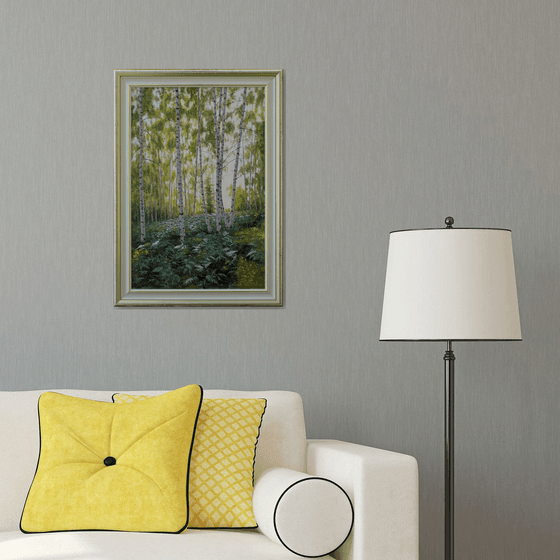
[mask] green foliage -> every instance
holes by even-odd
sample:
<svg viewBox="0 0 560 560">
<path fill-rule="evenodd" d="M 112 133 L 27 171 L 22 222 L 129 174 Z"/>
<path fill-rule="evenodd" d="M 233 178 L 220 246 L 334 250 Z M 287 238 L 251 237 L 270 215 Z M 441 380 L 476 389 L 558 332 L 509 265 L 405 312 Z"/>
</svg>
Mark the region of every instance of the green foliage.
<svg viewBox="0 0 560 560">
<path fill-rule="evenodd" d="M 242 289 L 263 289 L 265 286 L 265 270 L 264 265 L 259 265 L 258 263 L 246 260 L 242 257 L 240 257 L 237 273 L 238 279 L 237 288 Z"/>
<path fill-rule="evenodd" d="M 248 227 L 239 230 L 235 235 L 236 240 L 241 246 L 239 261 L 237 272 L 237 287 L 241 289 L 264 289 L 265 285 L 265 240 L 264 221 L 257 227 Z"/>
<path fill-rule="evenodd" d="M 247 198 L 248 194 L 245 188 L 242 187 L 237 189 L 236 188 L 235 206 L 235 212 L 244 211 L 247 207 Z"/>
<path fill-rule="evenodd" d="M 236 215 L 233 227 L 228 230 L 224 228 L 221 232 L 208 233 L 203 216 L 196 216 L 186 220 L 186 235 L 184 243 L 180 243 L 178 218 L 149 224 L 146 229 L 146 243 L 139 245 L 140 234 L 138 225 L 132 226 L 132 253 L 131 264 L 133 289 L 201 289 L 264 288 L 265 253 L 264 248 L 264 213 L 247 213 Z"/>
<path fill-rule="evenodd" d="M 215 211 L 215 196 L 213 186 L 209 178 L 207 178 L 204 185 L 205 195 L 206 206 L 208 214 L 213 214 Z"/>
</svg>

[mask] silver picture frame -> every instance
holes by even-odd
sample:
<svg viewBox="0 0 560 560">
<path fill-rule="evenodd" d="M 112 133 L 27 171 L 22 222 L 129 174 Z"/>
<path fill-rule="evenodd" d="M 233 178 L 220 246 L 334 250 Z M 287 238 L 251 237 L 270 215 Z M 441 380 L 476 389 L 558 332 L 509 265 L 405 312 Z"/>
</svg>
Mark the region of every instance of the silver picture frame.
<svg viewBox="0 0 560 560">
<path fill-rule="evenodd" d="M 115 70 L 115 215 L 114 236 L 115 258 L 114 306 L 119 307 L 192 306 L 283 306 L 282 204 L 283 86 L 282 70 Z M 261 112 L 264 116 L 264 189 L 261 185 L 260 213 L 264 214 L 264 262 L 261 266 L 264 283 L 258 287 L 196 287 L 192 284 L 184 288 L 134 285 L 132 274 L 133 258 L 137 259 L 138 251 L 147 251 L 141 244 L 133 247 L 133 218 L 132 195 L 134 175 L 132 165 L 138 166 L 138 158 L 133 151 L 135 147 L 132 140 L 133 104 L 134 91 L 144 92 L 145 88 L 159 88 L 166 91 L 170 88 L 199 88 L 207 92 L 225 91 L 224 101 L 229 87 L 240 98 L 240 92 L 264 87 L 264 100 Z M 230 107 L 231 113 L 241 114 L 239 104 Z M 192 216 L 195 217 L 196 195 L 195 191 Z M 235 207 L 235 189 L 232 200 Z M 237 116 L 236 124 L 243 120 Z M 227 217 L 224 213 L 224 224 Z"/>
</svg>

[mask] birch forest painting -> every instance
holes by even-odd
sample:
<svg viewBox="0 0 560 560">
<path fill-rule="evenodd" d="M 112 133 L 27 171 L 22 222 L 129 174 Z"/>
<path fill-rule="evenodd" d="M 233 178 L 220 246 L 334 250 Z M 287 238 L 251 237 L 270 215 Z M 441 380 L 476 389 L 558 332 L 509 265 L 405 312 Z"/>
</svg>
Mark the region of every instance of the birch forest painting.
<svg viewBox="0 0 560 560">
<path fill-rule="evenodd" d="M 175 87 L 130 87 L 131 122 L 130 127 L 131 289 L 184 290 L 265 289 L 265 242 L 265 87 Z"/>
</svg>

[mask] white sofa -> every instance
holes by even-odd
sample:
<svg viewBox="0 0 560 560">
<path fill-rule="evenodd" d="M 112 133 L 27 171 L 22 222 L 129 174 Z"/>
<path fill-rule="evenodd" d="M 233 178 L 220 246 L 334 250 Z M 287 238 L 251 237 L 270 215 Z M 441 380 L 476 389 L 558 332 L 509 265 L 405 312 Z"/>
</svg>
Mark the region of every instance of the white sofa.
<svg viewBox="0 0 560 560">
<path fill-rule="evenodd" d="M 349 539 L 331 556 L 340 560 L 418 560 L 418 480 L 416 459 L 406 455 L 333 440 L 306 440 L 302 401 L 298 394 L 284 391 L 247 392 L 206 390 L 204 398 L 264 397 L 268 400 L 258 442 L 255 466 L 255 494 L 264 472 L 273 467 L 281 467 L 332 480 L 344 489 L 353 502 L 354 524 Z M 2 455 L 0 466 L 0 560 L 156 560 L 284 560 L 301 558 L 265 535 L 259 530 L 189 530 L 180 534 L 161 534 L 91 531 L 24 534 L 19 529 L 19 522 L 26 497 L 36 469 L 39 447 L 37 403 L 42 390 L 18 392 L 0 392 L 0 448 Z M 56 392 L 99 401 L 110 401 L 114 391 L 93 391 L 61 390 Z M 134 394 L 157 395 L 163 391 L 121 391 Z M 260 520 L 262 526 L 270 520 Z"/>
</svg>

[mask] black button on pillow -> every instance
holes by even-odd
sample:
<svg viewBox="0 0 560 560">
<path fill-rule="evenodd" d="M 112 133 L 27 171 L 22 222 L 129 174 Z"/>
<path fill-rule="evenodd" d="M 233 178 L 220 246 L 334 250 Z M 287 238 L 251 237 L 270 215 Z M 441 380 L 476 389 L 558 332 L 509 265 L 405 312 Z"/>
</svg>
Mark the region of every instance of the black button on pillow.
<svg viewBox="0 0 560 560">
<path fill-rule="evenodd" d="M 116 460 L 114 457 L 110 456 L 108 456 L 103 461 L 106 466 L 111 466 L 116 464 Z"/>
</svg>

